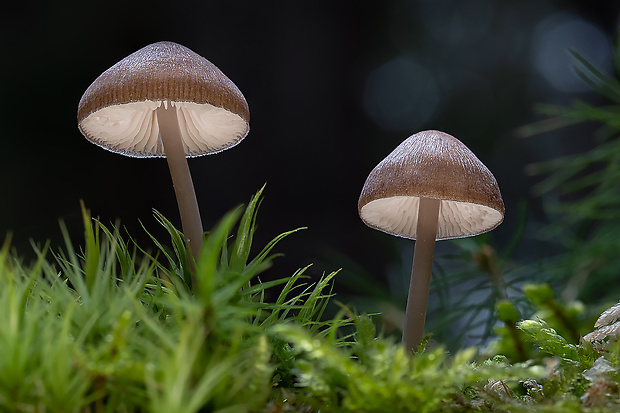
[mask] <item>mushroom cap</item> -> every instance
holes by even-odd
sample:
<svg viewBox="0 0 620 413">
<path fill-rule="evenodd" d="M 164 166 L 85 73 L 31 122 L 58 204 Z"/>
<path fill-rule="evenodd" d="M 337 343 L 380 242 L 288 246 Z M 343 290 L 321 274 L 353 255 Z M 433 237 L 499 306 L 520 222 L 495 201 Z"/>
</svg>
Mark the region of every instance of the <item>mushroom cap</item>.
<svg viewBox="0 0 620 413">
<path fill-rule="evenodd" d="M 451 135 L 439 131 L 431 130 L 417 133 L 409 137 L 373 169 L 365 182 L 358 204 L 358 211 L 362 220 L 371 227 L 393 235 L 416 240 L 417 219 L 419 201 L 421 197 L 441 199 L 436 240 L 473 236 L 492 230 L 503 221 L 505 209 L 497 181 L 485 165 L 462 143 Z"/>
<path fill-rule="evenodd" d="M 176 108 L 186 156 L 191 157 L 218 152 L 238 144 L 249 132 L 249 110 L 246 100 L 236 85 L 208 60 L 182 45 L 171 42 L 158 42 L 147 46 L 128 56 L 101 74 L 87 89 L 79 102 L 77 119 L 80 131 L 90 141 L 108 150 L 133 157 L 165 157 L 155 113 L 158 106 L 171 104 Z"/>
</svg>

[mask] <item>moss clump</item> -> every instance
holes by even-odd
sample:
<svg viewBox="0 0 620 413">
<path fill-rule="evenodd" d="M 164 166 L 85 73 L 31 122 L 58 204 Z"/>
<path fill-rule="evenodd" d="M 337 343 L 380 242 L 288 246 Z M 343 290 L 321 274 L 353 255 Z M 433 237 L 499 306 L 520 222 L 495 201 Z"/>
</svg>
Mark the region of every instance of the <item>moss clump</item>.
<svg viewBox="0 0 620 413">
<path fill-rule="evenodd" d="M 7 242 L 0 254 L 0 313 L 0 411 L 70 412 L 103 411 L 126 412 L 194 412 L 207 411 L 278 412 L 283 411 L 362 412 L 391 411 L 400 412 L 531 411 L 575 410 L 594 405 L 601 411 L 613 411 L 618 387 L 618 345 L 597 348 L 586 341 L 574 345 L 541 320 L 518 321 L 511 308 L 498 307 L 499 315 L 515 325 L 527 345 L 538 350 L 526 362 L 514 362 L 504 356 L 469 347 L 450 355 L 443 347 L 425 348 L 412 355 L 399 343 L 376 332 L 372 318 L 343 306 L 333 319 L 324 318 L 336 272 L 308 284 L 305 268 L 288 277 L 262 282 L 257 277 L 271 265 L 273 246 L 293 231 L 277 236 L 254 257 L 249 258 L 260 191 L 245 208 L 229 212 L 209 234 L 195 267 L 198 285 L 193 292 L 189 285 L 189 263 L 182 236 L 162 215 L 155 215 L 170 233 L 172 249 L 153 239 L 158 251 L 149 254 L 111 228 L 92 220 L 84 209 L 85 245 L 76 252 L 68 238 L 64 250 L 52 253 L 48 247 L 37 248 L 39 260 L 26 266 L 11 254 Z M 507 339 L 500 334 L 497 342 Z"/>
</svg>

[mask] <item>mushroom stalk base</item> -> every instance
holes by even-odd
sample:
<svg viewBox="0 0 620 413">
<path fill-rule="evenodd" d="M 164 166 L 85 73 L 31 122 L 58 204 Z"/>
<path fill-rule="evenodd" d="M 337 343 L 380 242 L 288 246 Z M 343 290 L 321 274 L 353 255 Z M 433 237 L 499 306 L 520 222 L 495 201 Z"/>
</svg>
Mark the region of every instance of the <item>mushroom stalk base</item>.
<svg viewBox="0 0 620 413">
<path fill-rule="evenodd" d="M 434 250 L 438 225 L 438 218 L 441 200 L 426 198 L 420 198 L 413 263 L 402 340 L 407 349 L 412 349 L 416 351 L 424 335 L 424 329 L 430 284 Z"/>
<path fill-rule="evenodd" d="M 203 243 L 203 228 L 195 192 L 179 128 L 176 108 L 170 104 L 162 105 L 157 110 L 157 118 L 159 126 L 161 139 L 171 175 L 179 209 L 184 236 L 193 257 L 197 260 Z"/>
</svg>

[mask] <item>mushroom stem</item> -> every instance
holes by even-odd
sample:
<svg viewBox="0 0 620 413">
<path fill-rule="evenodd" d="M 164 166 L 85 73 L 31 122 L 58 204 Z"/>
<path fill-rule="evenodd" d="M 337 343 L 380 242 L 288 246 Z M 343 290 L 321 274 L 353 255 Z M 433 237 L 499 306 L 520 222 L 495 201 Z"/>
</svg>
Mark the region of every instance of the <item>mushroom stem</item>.
<svg viewBox="0 0 620 413">
<path fill-rule="evenodd" d="M 198 259 L 199 253 L 203 243 L 203 228 L 195 192 L 180 132 L 176 108 L 168 102 L 161 105 L 156 111 L 160 134 L 173 183 L 178 205 L 183 231 L 187 245 L 194 259 Z"/>
<path fill-rule="evenodd" d="M 441 200 L 421 197 L 419 203 L 419 207 L 413 263 L 402 340 L 408 350 L 412 348 L 415 352 L 423 337 L 430 284 L 434 250 L 438 226 L 438 219 Z"/>
</svg>

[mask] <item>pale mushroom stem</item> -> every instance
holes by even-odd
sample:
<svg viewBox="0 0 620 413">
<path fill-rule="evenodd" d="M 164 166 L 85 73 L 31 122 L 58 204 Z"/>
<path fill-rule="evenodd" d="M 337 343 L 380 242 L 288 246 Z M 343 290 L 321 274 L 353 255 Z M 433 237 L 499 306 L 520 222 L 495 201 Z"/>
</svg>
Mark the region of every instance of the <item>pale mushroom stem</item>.
<svg viewBox="0 0 620 413">
<path fill-rule="evenodd" d="M 178 205 L 183 231 L 188 248 L 195 259 L 198 259 L 199 253 L 203 244 L 203 228 L 195 192 L 181 137 L 177 115 L 177 109 L 170 102 L 161 105 L 156 111 L 160 134 L 173 183 Z"/>
<path fill-rule="evenodd" d="M 416 350 L 424 335 L 424 329 L 430 284 L 434 250 L 438 226 L 438 218 L 441 200 L 426 198 L 420 198 L 413 263 L 402 340 L 407 349 Z"/>
</svg>

